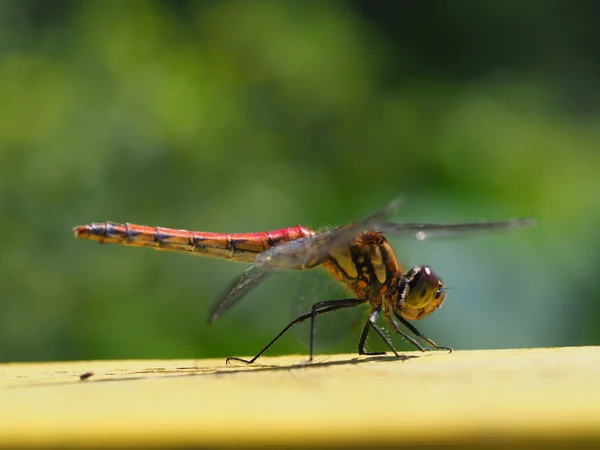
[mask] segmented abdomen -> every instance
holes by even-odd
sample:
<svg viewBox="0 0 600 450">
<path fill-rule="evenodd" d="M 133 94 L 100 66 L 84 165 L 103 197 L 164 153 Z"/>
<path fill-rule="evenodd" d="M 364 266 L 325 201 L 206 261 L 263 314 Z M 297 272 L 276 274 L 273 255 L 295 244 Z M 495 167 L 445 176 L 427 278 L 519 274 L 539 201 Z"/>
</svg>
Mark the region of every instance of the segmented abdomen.
<svg viewBox="0 0 600 450">
<path fill-rule="evenodd" d="M 227 234 L 173 229 L 132 224 L 122 224 L 110 222 L 90 224 L 76 227 L 74 231 L 77 238 L 97 241 L 102 244 L 107 243 L 138 247 L 148 247 L 160 250 L 178 251 L 247 262 L 253 262 L 257 254 L 281 243 L 315 235 L 312 230 L 299 226 L 264 232 Z"/>
</svg>

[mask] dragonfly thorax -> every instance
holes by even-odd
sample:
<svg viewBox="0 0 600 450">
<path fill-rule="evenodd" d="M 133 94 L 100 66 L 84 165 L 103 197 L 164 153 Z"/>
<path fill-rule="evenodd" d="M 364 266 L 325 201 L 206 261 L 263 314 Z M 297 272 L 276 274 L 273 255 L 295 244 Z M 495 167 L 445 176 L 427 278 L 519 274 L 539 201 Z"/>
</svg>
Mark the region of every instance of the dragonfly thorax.
<svg viewBox="0 0 600 450">
<path fill-rule="evenodd" d="M 443 288 L 443 283 L 431 269 L 427 266 L 415 266 L 400 278 L 399 287 L 399 293 L 397 307 L 401 315 L 410 320 L 417 320 L 429 314 L 442 304 L 445 296 Z"/>
</svg>

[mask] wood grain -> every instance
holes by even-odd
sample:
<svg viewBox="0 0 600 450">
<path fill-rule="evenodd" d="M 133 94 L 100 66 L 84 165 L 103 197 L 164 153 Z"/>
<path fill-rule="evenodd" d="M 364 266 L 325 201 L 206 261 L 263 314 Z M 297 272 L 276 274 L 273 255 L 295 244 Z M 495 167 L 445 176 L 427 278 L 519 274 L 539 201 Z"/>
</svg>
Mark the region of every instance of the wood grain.
<svg viewBox="0 0 600 450">
<path fill-rule="evenodd" d="M 314 364 L 302 366 L 302 356 L 262 358 L 260 366 L 225 366 L 225 360 L 170 360 L 63 362 L 0 364 L 0 447 L 120 447 L 135 446 L 264 447 L 283 448 L 306 446 L 357 448 L 394 447 L 426 447 L 461 448 L 492 444 L 496 447 L 571 447 L 573 443 L 600 446 L 600 347 L 563 348 L 423 353 L 405 353 L 411 357 L 403 362 L 390 357 L 318 356 Z M 88 379 L 80 380 L 81 373 L 94 372 Z"/>
</svg>

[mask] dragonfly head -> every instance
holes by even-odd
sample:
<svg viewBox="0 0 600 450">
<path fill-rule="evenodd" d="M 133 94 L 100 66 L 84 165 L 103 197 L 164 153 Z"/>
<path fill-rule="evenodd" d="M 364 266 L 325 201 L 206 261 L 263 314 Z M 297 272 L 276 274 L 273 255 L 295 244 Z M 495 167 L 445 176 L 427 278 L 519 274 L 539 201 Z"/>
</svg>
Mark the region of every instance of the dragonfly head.
<svg viewBox="0 0 600 450">
<path fill-rule="evenodd" d="M 429 266 L 415 266 L 401 279 L 400 286 L 399 306 L 400 312 L 405 318 L 412 320 L 419 319 L 433 312 L 443 301 L 445 296 L 443 283 L 431 269 Z"/>
</svg>

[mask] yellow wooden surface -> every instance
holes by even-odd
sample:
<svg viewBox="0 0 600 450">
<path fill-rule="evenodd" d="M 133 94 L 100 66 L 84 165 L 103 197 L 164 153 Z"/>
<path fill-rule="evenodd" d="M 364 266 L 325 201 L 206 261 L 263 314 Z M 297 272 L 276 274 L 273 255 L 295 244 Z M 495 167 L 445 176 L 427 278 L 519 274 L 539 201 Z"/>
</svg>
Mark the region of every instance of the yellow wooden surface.
<svg viewBox="0 0 600 450">
<path fill-rule="evenodd" d="M 406 353 L 414 357 L 402 362 L 389 357 L 357 357 L 353 355 L 318 356 L 316 365 L 298 366 L 303 356 L 264 358 L 260 367 L 225 366 L 225 360 L 112 361 L 0 364 L 0 447 L 21 446 L 202 446 L 269 446 L 279 448 L 308 445 L 368 448 L 379 446 L 429 446 L 462 447 L 492 442 L 497 445 L 554 445 L 567 447 L 572 441 L 600 446 L 600 347 L 482 351 L 456 351 L 452 353 Z M 78 375 L 91 370 L 96 374 L 83 382 Z"/>
</svg>

